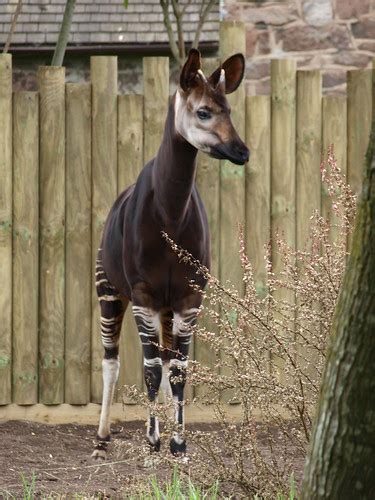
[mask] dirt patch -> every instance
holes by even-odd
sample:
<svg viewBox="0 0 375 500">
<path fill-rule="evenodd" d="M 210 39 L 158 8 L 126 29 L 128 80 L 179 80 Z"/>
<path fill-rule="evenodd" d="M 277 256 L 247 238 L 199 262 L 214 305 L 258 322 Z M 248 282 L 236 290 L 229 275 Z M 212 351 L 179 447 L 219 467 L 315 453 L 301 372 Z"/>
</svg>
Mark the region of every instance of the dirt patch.
<svg viewBox="0 0 375 500">
<path fill-rule="evenodd" d="M 22 475 L 29 481 L 35 473 L 35 496 L 43 496 L 47 494 L 72 496 L 74 494 L 81 494 L 103 498 L 118 498 L 123 497 L 122 493 L 127 486 L 140 478 L 146 478 L 156 473 L 160 479 L 167 477 L 170 472 L 169 466 L 159 467 L 156 472 L 147 462 L 133 463 L 121 459 L 121 447 L 134 444 L 136 449 L 145 432 L 145 422 L 127 422 L 113 426 L 113 435 L 109 458 L 106 462 L 93 463 L 90 457 L 93 448 L 96 426 L 67 424 L 63 425 L 50 425 L 20 421 L 10 421 L 0 424 L 0 498 L 6 498 L 7 494 L 19 498 L 23 490 L 22 483 Z M 187 429 L 204 431 L 217 429 L 216 424 L 191 424 Z M 300 474 L 304 463 L 299 459 L 295 464 L 295 471 Z M 168 446 L 168 442 L 164 441 L 164 446 Z"/>
</svg>

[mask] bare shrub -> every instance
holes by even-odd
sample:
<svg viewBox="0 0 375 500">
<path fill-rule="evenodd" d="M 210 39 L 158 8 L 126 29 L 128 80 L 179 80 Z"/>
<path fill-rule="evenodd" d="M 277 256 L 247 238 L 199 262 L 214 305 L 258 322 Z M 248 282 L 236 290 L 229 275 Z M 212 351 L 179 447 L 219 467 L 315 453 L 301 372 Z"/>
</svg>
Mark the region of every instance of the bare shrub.
<svg viewBox="0 0 375 500">
<path fill-rule="evenodd" d="M 207 344 L 217 357 L 214 370 L 191 360 L 188 372 L 188 384 L 205 386 L 205 396 L 197 403 L 211 406 L 218 426 L 215 431 L 188 433 L 190 462 L 181 468 L 202 485 L 209 485 L 218 480 L 226 492 L 236 490 L 246 497 L 260 494 L 262 498 L 273 498 L 280 493 L 288 495 L 296 461 L 303 460 L 310 436 L 313 412 L 317 402 L 320 379 L 325 360 L 325 347 L 347 258 L 347 241 L 352 229 L 356 206 L 355 197 L 343 177 L 330 148 L 327 159 L 321 165 L 322 180 L 332 201 L 333 217 L 328 221 L 316 211 L 311 217 L 311 232 L 304 249 L 295 250 L 287 245 L 281 236 L 277 236 L 275 244 L 283 264 L 282 272 L 277 275 L 273 272 L 269 245 L 265 250 L 265 265 L 267 273 L 265 292 L 261 296 L 256 291 L 251 263 L 245 253 L 244 233 L 240 230 L 240 256 L 243 272 L 244 293 L 242 294 L 228 282 L 222 283 L 188 253 L 173 242 L 168 236 L 164 236 L 182 261 L 189 263 L 208 279 L 208 290 L 204 293 L 206 300 L 202 312 L 205 317 L 204 325 L 195 327 L 195 335 Z M 156 410 L 166 425 L 167 435 L 173 428 L 174 424 L 168 415 L 171 407 L 167 405 Z M 223 404 L 223 394 L 238 407 L 239 418 L 233 421 L 227 404 Z M 149 405 L 144 398 L 133 390 L 131 396 L 144 405 Z M 166 456 L 161 455 L 158 460 L 172 460 Z M 288 290 L 289 294 L 281 294 L 281 290 Z"/>
</svg>

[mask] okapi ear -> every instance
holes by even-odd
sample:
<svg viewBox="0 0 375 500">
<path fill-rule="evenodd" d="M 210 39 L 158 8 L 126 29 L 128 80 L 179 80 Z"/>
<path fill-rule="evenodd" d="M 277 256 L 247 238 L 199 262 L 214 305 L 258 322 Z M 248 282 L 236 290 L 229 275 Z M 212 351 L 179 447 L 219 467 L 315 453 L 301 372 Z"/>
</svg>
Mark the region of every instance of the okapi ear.
<svg viewBox="0 0 375 500">
<path fill-rule="evenodd" d="M 225 85 L 223 89 L 225 94 L 229 94 L 235 91 L 238 87 L 243 79 L 245 67 L 245 58 L 240 52 L 228 58 L 219 68 L 218 68 L 213 72 L 209 78 L 209 81 L 212 86 L 216 88 L 219 83 Z M 223 75 L 222 70 L 224 70 L 225 80 Z"/>
<path fill-rule="evenodd" d="M 188 58 L 183 67 L 181 72 L 180 79 L 180 86 L 185 92 L 189 89 L 197 85 L 197 76 L 198 72 L 201 68 L 201 59 L 200 52 L 196 49 L 191 49 L 189 53 Z"/>
</svg>

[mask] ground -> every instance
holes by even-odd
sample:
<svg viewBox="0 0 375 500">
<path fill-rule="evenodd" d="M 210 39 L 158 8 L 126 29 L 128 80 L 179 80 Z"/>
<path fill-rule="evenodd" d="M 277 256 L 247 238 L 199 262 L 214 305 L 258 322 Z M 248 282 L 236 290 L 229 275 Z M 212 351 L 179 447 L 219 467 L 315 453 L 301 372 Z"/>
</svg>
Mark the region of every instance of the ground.
<svg viewBox="0 0 375 500">
<path fill-rule="evenodd" d="M 23 491 L 22 476 L 29 482 L 34 472 L 36 478 L 34 491 L 36 498 L 47 494 L 58 495 L 66 495 L 70 498 L 75 494 L 101 498 L 117 498 L 124 497 L 123 490 L 138 477 L 147 478 L 156 471 L 143 459 L 134 464 L 121 458 L 122 447 L 128 449 L 134 444 L 134 454 L 144 441 L 145 425 L 143 421 L 127 422 L 113 426 L 114 432 L 109 457 L 106 462 L 94 463 L 90 458 L 96 432 L 96 426 L 70 424 L 64 425 L 52 425 L 20 421 L 9 421 L 0 424 L 0 498 L 14 497 L 19 499 Z M 186 427 L 191 430 L 215 430 L 215 424 L 194 424 Z M 168 468 L 159 465 L 157 471 L 159 478 L 166 477 Z M 300 459 L 294 464 L 298 474 L 302 472 L 303 463 Z M 163 446 L 168 446 L 165 440 Z"/>
</svg>

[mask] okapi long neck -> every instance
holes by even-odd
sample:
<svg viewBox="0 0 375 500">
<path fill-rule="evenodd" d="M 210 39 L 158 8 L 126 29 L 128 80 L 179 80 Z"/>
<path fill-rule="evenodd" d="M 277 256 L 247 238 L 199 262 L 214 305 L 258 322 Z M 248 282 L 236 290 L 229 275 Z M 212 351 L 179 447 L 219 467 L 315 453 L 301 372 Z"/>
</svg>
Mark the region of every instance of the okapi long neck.
<svg viewBox="0 0 375 500">
<path fill-rule="evenodd" d="M 167 224 L 175 224 L 183 220 L 190 198 L 194 183 L 195 177 L 197 149 L 190 144 L 176 131 L 174 122 L 175 118 L 175 98 L 173 98 L 170 104 L 166 121 L 163 139 L 155 159 L 154 166 L 154 182 L 155 198 L 159 206 L 161 215 Z"/>
</svg>

